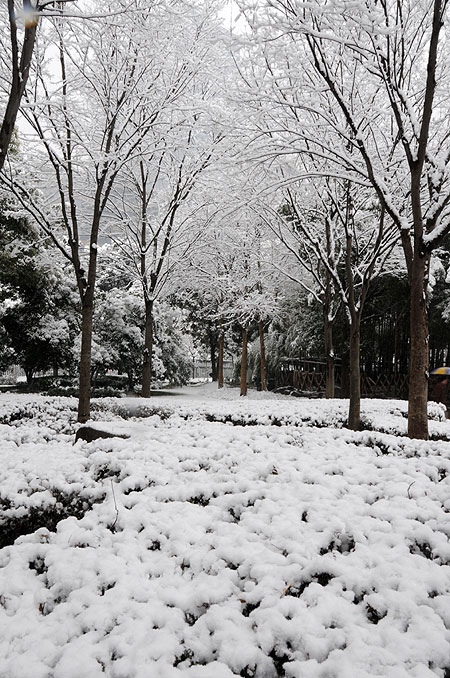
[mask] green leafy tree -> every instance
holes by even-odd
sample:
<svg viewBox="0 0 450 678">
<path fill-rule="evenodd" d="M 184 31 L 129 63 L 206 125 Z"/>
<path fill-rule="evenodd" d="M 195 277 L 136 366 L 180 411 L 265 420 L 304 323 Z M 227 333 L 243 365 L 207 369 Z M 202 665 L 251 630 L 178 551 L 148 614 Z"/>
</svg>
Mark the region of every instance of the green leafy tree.
<svg viewBox="0 0 450 678">
<path fill-rule="evenodd" d="M 56 374 L 60 368 L 70 369 L 73 364 L 73 340 L 77 330 L 74 290 L 67 279 L 65 268 L 54 254 L 50 257 L 44 241 L 40 240 L 27 221 L 15 213 L 16 206 L 3 200 L 0 206 L 0 316 L 3 339 L 0 351 L 0 364 L 3 369 L 12 364 L 19 364 L 26 374 L 27 380 L 31 384 L 35 372 L 53 369 Z"/>
</svg>

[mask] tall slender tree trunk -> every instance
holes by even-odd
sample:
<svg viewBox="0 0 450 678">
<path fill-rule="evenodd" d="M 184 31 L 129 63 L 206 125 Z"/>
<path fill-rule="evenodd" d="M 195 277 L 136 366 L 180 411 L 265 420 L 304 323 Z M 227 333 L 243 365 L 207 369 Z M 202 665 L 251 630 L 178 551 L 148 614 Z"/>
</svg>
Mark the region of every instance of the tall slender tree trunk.
<svg viewBox="0 0 450 678">
<path fill-rule="evenodd" d="M 350 190 L 348 188 L 347 199 L 347 206 L 346 265 L 346 274 L 348 290 L 348 307 L 350 318 L 349 372 L 349 403 L 348 428 L 352 430 L 358 430 L 360 422 L 361 379 L 360 356 L 360 330 L 361 316 L 365 298 L 367 293 L 369 277 L 363 285 L 360 292 L 359 307 L 358 309 L 355 298 L 355 282 L 352 267 L 353 239 L 352 232 L 349 228 L 349 224 L 353 227 L 353 205 Z"/>
<path fill-rule="evenodd" d="M 98 198 L 96 198 L 91 236 L 91 242 L 87 280 L 84 279 L 84 271 L 79 267 L 78 251 L 75 260 L 78 264 L 75 269 L 81 302 L 82 312 L 81 335 L 81 348 L 79 374 L 79 388 L 78 421 L 84 424 L 90 417 L 90 402 L 92 391 L 91 364 L 95 284 L 96 283 L 97 245 L 100 218 L 98 207 Z"/>
<path fill-rule="evenodd" d="M 78 421 L 82 423 L 86 422 L 90 417 L 91 381 L 91 363 L 92 343 L 93 321 L 93 302 L 91 299 L 83 300 L 82 309 L 81 342 L 81 349 L 79 375 L 79 391 L 78 414 Z"/>
<path fill-rule="evenodd" d="M 399 313 L 395 312 L 394 321 L 394 367 L 393 365 L 394 374 L 397 375 L 399 371 L 399 341 L 398 318 L 398 314 Z"/>
<path fill-rule="evenodd" d="M 324 334 L 325 342 L 326 364 L 326 375 L 325 398 L 334 398 L 335 392 L 335 364 L 333 340 L 333 324 L 329 321 L 327 309 L 324 308 Z"/>
<path fill-rule="evenodd" d="M 241 359 L 240 382 L 240 396 L 247 396 L 247 342 L 248 344 L 247 328 L 242 327 L 242 346 Z"/>
<path fill-rule="evenodd" d="M 349 375 L 350 400 L 349 403 L 348 428 L 352 430 L 358 430 L 360 422 L 361 379 L 360 370 L 360 318 L 358 314 L 351 322 L 350 335 Z"/>
<path fill-rule="evenodd" d="M 91 363 L 91 372 L 90 381 L 91 393 L 91 397 L 95 395 L 96 387 L 97 389 L 97 379 L 99 375 L 99 365 L 94 365 L 93 367 Z"/>
<path fill-rule="evenodd" d="M 24 91 L 28 80 L 31 62 L 35 45 L 38 19 L 34 20 L 26 24 L 24 37 L 21 54 L 19 60 L 19 48 L 17 38 L 17 30 L 14 4 L 14 0 L 8 0 L 8 9 L 10 24 L 12 55 L 12 81 L 8 99 L 0 131 L 0 172 L 6 160 L 8 150 L 11 140 Z"/>
<path fill-rule="evenodd" d="M 425 274 L 427 262 L 425 257 L 421 256 L 416 251 L 412 262 L 410 284 L 410 343 L 408 415 L 408 437 L 428 440 L 428 423 L 427 410 L 428 388 L 429 352 L 428 321 L 427 316 L 425 292 Z"/>
<path fill-rule="evenodd" d="M 260 367 L 261 389 L 263 391 L 267 391 L 266 368 L 265 350 L 264 331 L 263 323 L 261 318 L 258 323 L 259 334 L 260 344 Z"/>
<path fill-rule="evenodd" d="M 335 367 L 333 337 L 333 324 L 330 320 L 331 300 L 333 283 L 331 274 L 328 267 L 325 272 L 325 288 L 323 296 L 323 309 L 324 337 L 326 360 L 326 375 L 325 398 L 334 398 L 335 392 Z M 327 258 L 334 266 L 334 256 L 333 237 L 331 221 L 328 217 L 325 220 L 326 243 L 327 251 Z"/>
<path fill-rule="evenodd" d="M 411 172 L 411 182 L 410 193 L 413 221 L 414 245 L 412 249 L 409 234 L 402 234 L 402 242 L 408 267 L 410 287 L 410 350 L 409 373 L 408 422 L 408 437 L 428 440 L 427 402 L 428 394 L 429 347 L 428 322 L 426 308 L 426 285 L 429 256 L 424 253 L 424 219 L 421 200 L 422 174 L 427 154 L 427 146 L 430 136 L 430 124 L 433 113 L 433 104 L 436 87 L 436 72 L 437 68 L 439 35 L 444 23 L 444 15 L 447 3 L 442 0 L 433 0 L 433 15 L 429 46 L 426 87 L 422 111 L 422 116 L 417 153 L 410 164 Z"/>
<path fill-rule="evenodd" d="M 224 332 L 220 326 L 219 332 L 218 353 L 218 389 L 223 388 L 224 382 L 223 366 L 224 350 Z"/>
<path fill-rule="evenodd" d="M 148 398 L 151 394 L 152 362 L 153 334 L 153 301 L 148 299 L 145 301 L 145 326 L 144 349 L 143 361 L 142 380 L 142 397 Z"/>
<path fill-rule="evenodd" d="M 212 381 L 217 381 L 218 377 L 218 370 L 216 356 L 217 343 L 214 336 L 211 331 L 210 336 L 210 353 L 211 369 L 211 373 Z"/>
<path fill-rule="evenodd" d="M 127 373 L 127 384 L 128 390 L 131 394 L 134 390 L 134 376 L 132 368 L 128 368 Z"/>
</svg>

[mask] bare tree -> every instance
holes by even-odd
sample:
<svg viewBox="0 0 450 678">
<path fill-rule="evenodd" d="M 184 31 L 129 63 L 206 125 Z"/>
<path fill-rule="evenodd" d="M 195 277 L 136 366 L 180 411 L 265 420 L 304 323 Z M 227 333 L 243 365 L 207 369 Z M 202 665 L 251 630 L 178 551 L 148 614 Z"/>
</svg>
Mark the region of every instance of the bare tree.
<svg viewBox="0 0 450 678">
<path fill-rule="evenodd" d="M 18 19 L 14 0 L 7 0 L 10 47 L 10 78 L 9 91 L 7 95 L 7 101 L 0 130 L 0 172 L 5 163 L 9 146 L 12 138 L 17 116 L 27 84 L 36 41 L 37 29 L 40 17 L 48 15 L 52 7 L 54 11 L 49 15 L 54 15 L 55 12 L 63 14 L 64 5 L 77 0 L 61 0 L 37 2 L 35 6 L 30 0 L 23 0 L 20 19 L 24 23 L 22 41 L 19 40 Z"/>
<path fill-rule="evenodd" d="M 57 47 L 61 81 L 53 82 L 54 75 L 45 73 L 45 50 L 41 49 L 34 91 L 29 97 L 25 115 L 35 134 L 26 148 L 29 161 L 40 165 L 32 187 L 26 185 L 24 176 L 12 166 L 3 175 L 4 181 L 72 265 L 76 278 L 82 313 L 78 420 L 87 421 L 90 411 L 90 394 L 92 327 L 97 265 L 97 250 L 102 222 L 107 214 L 114 185 L 128 163 L 137 156 L 143 139 L 156 124 L 161 112 L 173 96 L 174 84 L 170 77 L 163 77 L 165 62 L 170 74 L 173 66 L 167 52 L 162 55 L 159 40 L 164 40 L 163 26 L 172 26 L 174 18 L 155 8 L 155 15 L 143 6 L 141 16 L 123 14 L 117 19 L 78 23 L 76 27 L 56 22 L 48 43 L 49 48 Z M 110 5 L 105 1 L 103 9 L 108 10 Z M 152 30 L 155 40 L 148 40 Z M 143 100 L 147 104 L 143 116 Z M 56 188 L 56 194 L 50 189 L 53 184 Z M 66 234 L 68 247 L 62 236 Z"/>
<path fill-rule="evenodd" d="M 333 335 L 333 330 L 342 302 L 339 285 L 335 282 L 339 277 L 337 273 L 344 260 L 344 251 L 337 230 L 336 224 L 338 213 L 330 197 L 333 195 L 329 180 L 322 182 L 303 182 L 300 187 L 292 186 L 279 195 L 280 207 L 276 210 L 269 207 L 269 201 L 263 199 L 258 210 L 268 227 L 282 247 L 274 264 L 281 274 L 302 287 L 317 303 L 322 309 L 324 344 L 326 360 L 326 375 L 325 398 L 333 398 L 335 394 L 335 357 Z"/>
<path fill-rule="evenodd" d="M 262 219 L 254 209 L 245 208 L 241 205 L 234 215 L 234 220 L 227 219 L 228 232 L 227 238 L 222 238 L 220 243 L 221 253 L 221 270 L 217 280 L 218 288 L 221 292 L 222 303 L 219 308 L 218 315 L 221 323 L 238 323 L 241 328 L 242 343 L 241 352 L 240 395 L 247 396 L 247 367 L 249 330 L 256 325 L 259 339 L 260 375 L 261 390 L 267 390 L 267 382 L 264 331 L 264 325 L 277 316 L 277 285 L 271 258 L 271 251 Z"/>
<path fill-rule="evenodd" d="M 419 1 L 371 0 L 363 3 L 329 0 L 323 3 L 315 0 L 305 5 L 276 0 L 262 1 L 256 13 L 248 16 L 264 50 L 263 58 L 272 86 L 265 88 L 266 101 L 293 112 L 298 124 L 290 152 L 314 154 L 318 158 L 327 159 L 329 175 L 342 177 L 371 186 L 385 214 L 397 227 L 403 247 L 410 285 L 410 333 L 408 432 L 411 437 L 427 438 L 428 328 L 426 309 L 427 271 L 431 252 L 449 231 L 450 189 L 448 141 L 450 125 L 444 101 L 447 94 L 450 76 L 447 41 L 442 29 L 448 8 L 448 0 Z M 288 131 L 279 125 L 276 130 L 278 141 Z"/>
<path fill-rule="evenodd" d="M 208 130 L 209 123 L 206 113 L 200 114 L 193 106 L 194 96 L 189 102 L 177 101 L 177 110 L 167 114 L 164 138 L 160 140 L 151 156 L 141 158 L 134 168 L 130 166 L 122 197 L 114 200 L 116 220 L 125 236 L 112 236 L 122 253 L 122 264 L 134 278 L 139 279 L 142 289 L 145 308 L 145 335 L 142 380 L 142 397 L 150 397 L 152 372 L 153 322 L 153 303 L 166 291 L 170 290 L 176 280 L 176 274 L 192 254 L 209 218 L 208 207 L 209 198 L 202 190 L 203 176 L 220 155 L 223 134 Z"/>
<path fill-rule="evenodd" d="M 34 3 L 30 0 L 23 0 L 21 12 L 16 9 L 17 3 L 13 0 L 7 0 L 9 48 L 1 41 L 2 49 L 9 54 L 9 60 L 8 67 L 9 75 L 6 79 L 8 84 L 6 92 L 6 105 L 0 130 L 0 172 L 3 168 L 12 137 L 17 117 L 27 85 L 35 47 L 39 21 L 43 17 L 67 16 L 65 6 L 78 0 L 38 0 Z M 23 23 L 23 37 L 19 37 L 19 27 Z"/>
<path fill-rule="evenodd" d="M 283 200 L 284 210 L 272 210 L 267 213 L 266 221 L 299 267 L 310 274 L 307 278 L 288 266 L 281 267 L 285 274 L 304 288 L 322 305 L 324 318 L 324 331 L 327 354 L 327 385 L 330 391 L 333 384 L 334 354 L 332 347 L 332 329 L 340 304 L 345 308 L 348 317 L 350 333 L 349 340 L 349 393 L 350 397 L 348 423 L 349 428 L 357 430 L 360 423 L 361 380 L 360 375 L 360 332 L 363 309 L 371 281 L 383 271 L 387 259 L 397 239 L 392 223 L 386 223 L 384 210 L 375 204 L 368 193 L 355 188 L 348 180 L 344 182 L 327 180 L 320 183 L 315 181 L 309 191 L 304 181 L 299 187 L 294 184 L 283 189 Z M 311 194 L 315 197 L 311 203 Z"/>
<path fill-rule="evenodd" d="M 218 388 L 223 388 L 223 361 L 225 336 L 239 326 L 241 336 L 241 364 L 240 385 L 241 395 L 247 395 L 247 360 L 249 331 L 258 330 L 260 352 L 260 381 L 262 391 L 267 389 L 264 334 L 267 324 L 277 316 L 277 280 L 272 263 L 270 241 L 262 219 L 253 208 L 248 207 L 249 199 L 244 203 L 242 191 L 238 190 L 237 183 L 224 180 L 221 186 L 226 186 L 227 191 L 222 191 L 221 200 L 217 205 L 208 230 L 202 235 L 202 245 L 191 258 L 185 284 L 186 294 L 194 291 L 210 299 L 208 319 L 217 324 L 219 343 Z"/>
</svg>

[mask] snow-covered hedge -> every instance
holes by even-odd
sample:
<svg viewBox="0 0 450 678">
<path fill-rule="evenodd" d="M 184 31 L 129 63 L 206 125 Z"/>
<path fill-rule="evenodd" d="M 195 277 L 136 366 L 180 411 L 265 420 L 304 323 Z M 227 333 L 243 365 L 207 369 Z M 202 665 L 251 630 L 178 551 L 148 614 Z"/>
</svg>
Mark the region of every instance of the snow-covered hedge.
<svg viewBox="0 0 450 678">
<path fill-rule="evenodd" d="M 156 399 L 149 403 L 145 418 L 136 418 L 138 401 L 98 401 L 93 425 L 131 437 L 73 443 L 76 426 L 72 399 L 7 400 L 0 398 L 1 427 L 0 478 L 3 520 L 42 517 L 43 525 L 23 523 L 24 534 L 0 550 L 0 678 L 179 678 L 277 678 L 375 678 L 445 678 L 449 675 L 450 617 L 450 443 L 440 440 L 424 442 L 374 430 L 353 433 L 340 426 L 341 403 L 274 400 L 224 402 Z M 404 403 L 365 401 L 364 415 L 396 432 L 404 423 Z M 445 438 L 450 423 L 433 420 L 431 428 Z M 249 426 L 235 425 L 246 416 Z M 129 420 L 119 417 L 124 406 Z M 326 421 L 337 421 L 339 426 L 325 426 Z"/>
</svg>

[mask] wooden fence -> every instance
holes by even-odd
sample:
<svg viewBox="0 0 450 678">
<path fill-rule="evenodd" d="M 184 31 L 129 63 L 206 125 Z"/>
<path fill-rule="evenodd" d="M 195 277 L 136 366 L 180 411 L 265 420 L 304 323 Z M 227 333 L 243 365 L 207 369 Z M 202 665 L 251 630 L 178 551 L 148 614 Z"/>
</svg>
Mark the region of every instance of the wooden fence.
<svg viewBox="0 0 450 678">
<path fill-rule="evenodd" d="M 303 393 L 314 396 L 322 396 L 325 390 L 326 381 L 325 362 L 318 360 L 300 360 L 296 361 L 285 361 L 275 373 L 273 381 L 274 388 L 282 386 L 290 386 Z M 363 397 L 394 398 L 404 399 L 408 397 L 408 376 L 404 374 L 374 374 L 368 375 L 362 372 L 361 377 L 361 393 Z M 348 397 L 349 369 L 338 363 L 335 368 L 336 396 Z"/>
<path fill-rule="evenodd" d="M 407 399 L 408 395 L 408 375 L 404 374 L 380 374 L 372 377 L 362 374 L 361 381 L 361 391 L 362 395 L 367 397 L 390 398 Z"/>
</svg>

